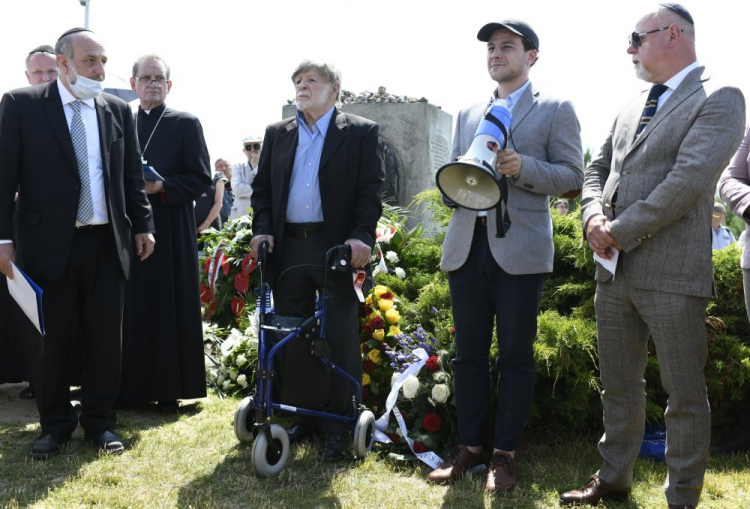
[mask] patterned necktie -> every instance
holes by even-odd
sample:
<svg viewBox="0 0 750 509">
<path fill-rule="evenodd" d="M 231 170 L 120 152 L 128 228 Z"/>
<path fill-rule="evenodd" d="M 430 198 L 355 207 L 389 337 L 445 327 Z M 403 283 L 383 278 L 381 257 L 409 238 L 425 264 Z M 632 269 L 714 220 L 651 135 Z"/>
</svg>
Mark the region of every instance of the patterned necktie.
<svg viewBox="0 0 750 509">
<path fill-rule="evenodd" d="M 80 179 L 80 196 L 77 217 L 78 221 L 84 224 L 89 224 L 92 220 L 94 215 L 93 204 L 90 187 L 87 141 L 87 139 L 85 127 L 82 120 L 81 113 L 82 101 L 74 101 L 69 103 L 73 110 L 74 114 L 71 124 L 70 131 L 78 166 L 78 170 Z"/>
<path fill-rule="evenodd" d="M 651 89 L 648 96 L 636 134 L 636 138 L 644 129 L 651 119 L 656 114 L 659 97 L 669 88 L 665 85 L 654 85 Z"/>
</svg>

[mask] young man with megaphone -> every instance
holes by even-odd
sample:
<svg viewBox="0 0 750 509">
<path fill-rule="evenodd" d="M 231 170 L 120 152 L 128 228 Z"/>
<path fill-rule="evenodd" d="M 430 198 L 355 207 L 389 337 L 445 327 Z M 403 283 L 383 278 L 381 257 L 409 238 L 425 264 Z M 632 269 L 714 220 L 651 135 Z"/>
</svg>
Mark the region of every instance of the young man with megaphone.
<svg viewBox="0 0 750 509">
<path fill-rule="evenodd" d="M 451 160 L 472 151 L 475 138 L 485 135 L 478 128 L 489 112 L 506 108 L 512 116 L 512 127 L 502 149 L 492 159 L 498 178 L 507 180 L 502 187 L 503 206 L 486 210 L 457 203 L 444 241 L 441 268 L 448 272 L 456 336 L 456 356 L 453 362 L 460 444 L 445 462 L 428 475 L 428 479 L 437 482 L 451 482 L 467 472 L 483 468 L 486 459 L 482 447 L 489 443 L 488 428 L 492 384 L 489 357 L 494 321 L 497 325 L 498 357 L 497 410 L 492 440 L 493 448 L 485 490 L 495 493 L 510 491 L 517 483 L 515 452 L 532 400 L 535 381 L 533 349 L 541 293 L 547 276 L 553 269 L 553 246 L 549 197 L 576 194 L 583 182 L 583 161 L 579 122 L 570 102 L 556 99 L 539 92 L 529 80 L 530 69 L 538 59 L 539 40 L 534 30 L 524 21 L 508 20 L 483 26 L 476 37 L 486 44 L 488 72 L 497 85 L 490 102 L 479 102 L 459 112 Z M 471 195 L 474 191 L 468 188 L 458 190 L 457 196 Z M 468 177 L 466 186 L 475 186 L 476 179 Z"/>
</svg>

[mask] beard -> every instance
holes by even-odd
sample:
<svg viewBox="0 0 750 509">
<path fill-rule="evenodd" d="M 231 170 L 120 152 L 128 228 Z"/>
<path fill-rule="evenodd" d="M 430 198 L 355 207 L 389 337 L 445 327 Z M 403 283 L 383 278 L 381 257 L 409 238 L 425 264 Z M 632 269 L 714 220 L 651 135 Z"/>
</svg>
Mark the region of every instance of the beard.
<svg viewBox="0 0 750 509">
<path fill-rule="evenodd" d="M 298 110 L 303 111 L 303 112 L 309 109 L 316 109 L 324 107 L 328 101 L 328 97 L 330 94 L 332 86 L 328 85 L 322 90 L 320 94 L 316 95 L 313 94 L 311 97 L 302 99 L 298 98 L 295 99 L 295 104 Z"/>
<path fill-rule="evenodd" d="M 641 80 L 649 82 L 653 75 L 653 73 L 644 68 L 642 63 L 638 62 L 635 66 L 635 70 L 637 78 Z"/>
</svg>

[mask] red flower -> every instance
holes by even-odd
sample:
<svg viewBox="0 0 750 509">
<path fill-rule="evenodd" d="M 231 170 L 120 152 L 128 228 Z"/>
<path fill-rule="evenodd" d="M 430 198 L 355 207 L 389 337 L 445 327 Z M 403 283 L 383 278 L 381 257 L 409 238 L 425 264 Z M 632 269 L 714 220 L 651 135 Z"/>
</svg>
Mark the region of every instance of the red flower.
<svg viewBox="0 0 750 509">
<path fill-rule="evenodd" d="M 252 254 L 248 253 L 245 257 L 241 263 L 242 273 L 247 276 L 253 272 L 258 266 L 257 259 L 252 258 Z"/>
<path fill-rule="evenodd" d="M 400 437 L 397 433 L 393 433 L 389 435 L 388 436 L 394 444 L 398 444 L 400 441 Z"/>
<path fill-rule="evenodd" d="M 451 329 L 451 335 L 455 335 L 455 326 L 452 326 Z"/>
<path fill-rule="evenodd" d="M 231 301 L 231 308 L 236 317 L 242 314 L 245 308 L 245 301 L 241 297 L 237 296 Z"/>
<path fill-rule="evenodd" d="M 363 353 L 367 353 L 369 351 L 369 347 L 365 344 L 361 344 L 361 349 Z"/>
<path fill-rule="evenodd" d="M 432 356 L 428 358 L 428 359 L 425 366 L 427 370 L 431 372 L 435 372 L 439 370 L 439 361 L 437 357 L 436 356 Z"/>
<path fill-rule="evenodd" d="M 205 283 L 201 283 L 200 286 L 200 298 L 201 302 L 206 303 L 211 301 L 211 290 L 206 287 Z"/>
<path fill-rule="evenodd" d="M 245 274 L 241 272 L 236 275 L 234 285 L 236 290 L 241 293 L 245 293 L 248 291 L 249 281 L 249 276 L 243 275 Z"/>
<path fill-rule="evenodd" d="M 221 265 L 224 275 L 228 275 L 230 270 L 230 264 L 228 260 L 228 257 L 224 254 L 222 254 L 222 258 Z"/>
<path fill-rule="evenodd" d="M 383 329 L 385 324 L 382 318 L 378 316 L 373 319 L 371 323 L 373 329 Z"/>
<path fill-rule="evenodd" d="M 442 418 L 438 414 L 432 413 L 427 413 L 423 418 L 422 422 L 422 426 L 427 432 L 434 433 L 440 430 L 442 423 Z"/>
<path fill-rule="evenodd" d="M 369 338 L 372 334 L 372 328 L 371 324 L 366 323 L 363 328 L 363 331 Z"/>
<path fill-rule="evenodd" d="M 384 293 L 379 297 L 379 300 L 385 299 L 390 300 L 392 300 L 394 297 L 393 293 L 389 291 Z"/>
<path fill-rule="evenodd" d="M 423 453 L 427 451 L 427 447 L 426 446 L 423 442 L 419 441 L 418 442 L 414 442 L 413 447 L 414 452 L 417 453 Z"/>
<path fill-rule="evenodd" d="M 359 307 L 359 316 L 362 318 L 366 318 L 371 312 L 370 308 L 364 304 L 360 304 Z"/>
<path fill-rule="evenodd" d="M 208 257 L 206 260 L 205 267 L 205 271 L 204 269 L 205 274 L 208 274 L 209 272 L 210 267 L 211 257 Z"/>
<path fill-rule="evenodd" d="M 372 361 L 368 359 L 364 361 L 363 366 L 364 371 L 369 374 L 373 372 L 376 368 L 376 364 Z"/>
<path fill-rule="evenodd" d="M 369 397 L 370 393 L 370 391 L 369 387 L 365 386 L 362 389 L 362 399 L 364 400 Z"/>
</svg>

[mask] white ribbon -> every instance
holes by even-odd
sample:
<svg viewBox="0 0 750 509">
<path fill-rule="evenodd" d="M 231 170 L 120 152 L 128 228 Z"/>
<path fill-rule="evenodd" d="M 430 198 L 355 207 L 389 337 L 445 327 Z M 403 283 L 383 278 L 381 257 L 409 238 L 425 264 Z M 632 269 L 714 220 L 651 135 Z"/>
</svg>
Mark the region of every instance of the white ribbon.
<svg viewBox="0 0 750 509">
<path fill-rule="evenodd" d="M 383 443 L 392 443 L 392 440 L 384 433 L 388 429 L 390 413 L 393 411 L 405 440 L 414 454 L 422 461 L 433 468 L 437 468 L 443 461 L 439 456 L 430 451 L 422 453 L 418 453 L 414 451 L 414 442 L 408 436 L 408 431 L 402 416 L 395 404 L 400 390 L 406 379 L 412 375 L 417 376 L 426 363 L 429 357 L 426 350 L 419 348 L 411 351 L 419 360 L 411 365 L 396 379 L 386 400 L 386 408 L 384 413 L 375 423 L 376 430 L 374 436 L 375 441 Z"/>
</svg>

